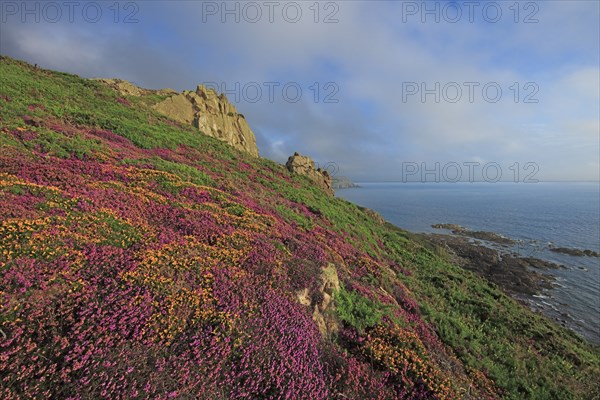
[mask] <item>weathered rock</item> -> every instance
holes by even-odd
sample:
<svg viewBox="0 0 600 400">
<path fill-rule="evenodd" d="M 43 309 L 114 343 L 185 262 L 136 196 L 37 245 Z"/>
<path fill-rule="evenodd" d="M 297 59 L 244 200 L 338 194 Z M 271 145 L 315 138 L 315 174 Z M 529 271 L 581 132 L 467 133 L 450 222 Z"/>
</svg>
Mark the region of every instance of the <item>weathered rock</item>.
<svg viewBox="0 0 600 400">
<path fill-rule="evenodd" d="M 432 228 L 437 229 L 444 229 L 454 231 L 464 231 L 467 229 L 466 228 L 460 225 L 448 223 L 439 223 L 441 224 L 437 224 L 431 225 Z"/>
<path fill-rule="evenodd" d="M 310 307 L 313 311 L 312 316 L 319 330 L 324 337 L 329 337 L 338 331 L 339 325 L 334 312 L 335 307 L 333 301 L 333 294 L 340 289 L 340 284 L 335 265 L 331 263 L 322 268 L 319 278 L 319 285 L 317 289 L 317 293 L 310 293 L 310 289 L 306 288 L 296 294 L 300 304 Z"/>
<path fill-rule="evenodd" d="M 333 297 L 333 293 L 340 289 L 340 285 L 339 278 L 337 274 L 337 270 L 334 264 L 330 263 L 322 270 L 320 278 L 320 284 L 321 282 L 320 290 L 324 298 L 320 305 L 320 310 L 325 311 L 329 306 Z"/>
<path fill-rule="evenodd" d="M 551 288 L 555 277 L 548 273 L 541 273 L 537 271 L 561 268 L 561 266 L 548 261 L 527 257 L 515 257 L 492 248 L 470 242 L 468 237 L 461 236 L 430 234 L 425 236 L 433 243 L 443 249 L 442 253 L 453 263 L 478 274 L 499 286 L 510 294 L 523 295 L 529 296 L 541 293 L 542 290 Z"/>
<path fill-rule="evenodd" d="M 161 95 L 175 95 L 179 93 L 176 90 L 168 88 L 163 88 L 165 89 L 160 89 L 156 91 L 156 94 Z"/>
<path fill-rule="evenodd" d="M 328 194 L 332 196 L 334 195 L 331 178 L 329 174 L 326 170 L 319 169 L 315 169 L 315 163 L 310 157 L 304 156 L 296 152 L 294 155 L 289 157 L 286 166 L 290 172 L 295 173 L 309 177 L 316 185 L 322 189 Z"/>
<path fill-rule="evenodd" d="M 510 246 L 516 243 L 514 240 L 501 235 L 494 232 L 480 231 L 472 231 L 462 226 L 454 224 L 448 224 L 435 224 L 430 226 L 435 229 L 442 229 L 451 230 L 453 234 L 458 235 L 465 236 L 496 243 L 501 245 Z"/>
<path fill-rule="evenodd" d="M 553 252 L 565 254 L 577 257 L 587 256 L 590 257 L 600 257 L 600 253 L 593 251 L 588 249 L 584 250 L 574 248 L 558 247 L 550 247 L 549 250 Z"/>
<path fill-rule="evenodd" d="M 127 81 L 119 79 L 95 79 L 111 87 L 121 94 L 121 95 L 138 96 L 138 97 L 152 92 L 151 90 L 143 89 Z"/>
<path fill-rule="evenodd" d="M 298 302 L 303 305 L 307 306 L 311 306 L 311 299 L 310 292 L 308 288 L 304 288 L 304 289 L 297 293 Z"/>
<path fill-rule="evenodd" d="M 102 83 L 112 88 L 116 91 L 121 95 L 129 96 L 133 96 L 137 97 L 153 93 L 164 96 L 167 95 L 174 95 L 179 93 L 172 89 L 167 88 L 165 89 L 155 90 L 142 88 L 126 80 L 116 79 L 96 78 L 92 80 L 94 80 Z"/>
<path fill-rule="evenodd" d="M 192 125 L 195 118 L 195 111 L 193 103 L 188 98 L 185 93 L 173 95 L 161 102 L 155 105 L 154 108 L 161 113 L 177 121 L 185 124 Z"/>
<path fill-rule="evenodd" d="M 213 90 L 199 84 L 196 91 L 186 91 L 171 96 L 154 106 L 156 110 L 180 122 L 193 125 L 205 134 L 221 140 L 240 150 L 247 152 L 254 156 L 258 157 L 258 150 L 255 137 L 248 125 L 243 115 L 238 113 L 234 106 L 229 102 L 224 94 L 219 95 Z"/>
</svg>

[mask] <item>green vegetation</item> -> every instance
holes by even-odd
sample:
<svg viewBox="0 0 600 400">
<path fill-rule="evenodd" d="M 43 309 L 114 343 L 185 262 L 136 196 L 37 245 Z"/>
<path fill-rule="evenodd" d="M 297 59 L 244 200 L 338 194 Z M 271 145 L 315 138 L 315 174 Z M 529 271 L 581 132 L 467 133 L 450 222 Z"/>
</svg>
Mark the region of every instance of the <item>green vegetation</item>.
<svg viewBox="0 0 600 400">
<path fill-rule="evenodd" d="M 384 305 L 363 296 L 354 291 L 348 291 L 342 286 L 339 290 L 334 293 L 334 298 L 337 309 L 337 314 L 342 321 L 354 327 L 360 332 L 365 332 L 368 328 L 372 328 L 378 325 L 381 321 L 381 319 L 388 311 Z"/>
<path fill-rule="evenodd" d="M 102 83 L 34 67 L 2 56 L 0 60 L 0 345 L 0 395 L 4 398 L 146 398 L 225 398 L 229 395 L 241 398 L 426 398 L 599 399 L 600 350 L 568 330 L 532 312 L 477 275 L 451 264 L 432 244 L 389 224 L 382 224 L 352 203 L 325 195 L 305 177 L 290 175 L 284 167 L 266 159 L 251 157 L 154 112 L 151 106 L 165 97 L 154 94 L 122 97 Z M 323 301 L 317 276 L 326 263 L 334 264 L 342 285 L 333 295 L 334 308 L 326 309 L 340 325 L 337 334 L 320 336 L 312 318 L 315 306 Z M 305 289 L 310 291 L 311 307 L 298 305 L 296 292 Z"/>
</svg>

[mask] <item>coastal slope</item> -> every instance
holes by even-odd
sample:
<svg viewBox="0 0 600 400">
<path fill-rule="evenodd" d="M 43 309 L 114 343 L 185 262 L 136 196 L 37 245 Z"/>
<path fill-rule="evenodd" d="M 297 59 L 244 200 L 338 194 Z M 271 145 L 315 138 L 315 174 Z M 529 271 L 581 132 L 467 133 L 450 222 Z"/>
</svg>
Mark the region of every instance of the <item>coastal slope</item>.
<svg viewBox="0 0 600 400">
<path fill-rule="evenodd" d="M 495 285 L 439 256 L 433 244 L 391 225 L 371 211 L 332 196 L 306 176 L 292 173 L 284 166 L 240 150 L 201 132 L 198 127 L 170 118 L 154 109 L 174 93 L 166 91 L 124 94 L 104 82 L 42 69 L 3 56 L 0 62 L 0 395 L 4 399 L 37 398 L 108 399 L 192 399 L 592 399 L 600 394 L 595 380 L 600 373 L 599 349 L 511 299 Z"/>
</svg>

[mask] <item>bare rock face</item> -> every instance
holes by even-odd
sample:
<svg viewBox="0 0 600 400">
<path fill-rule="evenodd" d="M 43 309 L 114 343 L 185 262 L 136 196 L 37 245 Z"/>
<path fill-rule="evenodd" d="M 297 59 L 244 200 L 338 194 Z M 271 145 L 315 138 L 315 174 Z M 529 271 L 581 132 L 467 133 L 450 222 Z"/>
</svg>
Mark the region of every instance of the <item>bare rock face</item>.
<svg viewBox="0 0 600 400">
<path fill-rule="evenodd" d="M 335 307 L 333 301 L 333 296 L 334 292 L 340 289 L 340 284 L 336 268 L 334 264 L 330 263 L 322 269 L 319 278 L 319 285 L 317 295 L 311 294 L 308 288 L 304 289 L 297 294 L 298 301 L 303 305 L 310 307 L 313 311 L 312 317 L 323 337 L 330 337 L 339 330 L 339 325 L 334 313 Z"/>
<path fill-rule="evenodd" d="M 307 176 L 312 180 L 329 195 L 333 196 L 334 194 L 331 177 L 327 171 L 320 169 L 315 169 L 315 165 L 313 160 L 307 156 L 303 156 L 296 152 L 293 156 L 290 156 L 286 164 L 287 169 L 291 172 Z"/>
<path fill-rule="evenodd" d="M 200 84 L 195 91 L 185 91 L 181 93 L 174 94 L 163 101 L 153 106 L 156 110 L 180 122 L 193 125 L 205 134 L 221 140 L 240 150 L 247 152 L 254 156 L 258 157 L 258 150 L 255 137 L 248 125 L 243 115 L 238 113 L 233 105 L 229 102 L 224 94 L 219 95 L 213 90 Z"/>
</svg>

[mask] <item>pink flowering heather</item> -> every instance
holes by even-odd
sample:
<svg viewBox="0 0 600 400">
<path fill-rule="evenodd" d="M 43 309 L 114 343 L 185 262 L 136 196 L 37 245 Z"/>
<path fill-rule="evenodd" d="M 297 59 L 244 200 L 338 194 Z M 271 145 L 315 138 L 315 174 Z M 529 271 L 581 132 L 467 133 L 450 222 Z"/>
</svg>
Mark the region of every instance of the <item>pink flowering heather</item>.
<svg viewBox="0 0 600 400">
<path fill-rule="evenodd" d="M 539 332 L 512 333 L 511 344 L 521 358 L 513 359 L 498 331 L 523 327 L 530 316 L 490 288 L 434 255 L 396 230 L 380 224 L 353 205 L 320 192 L 305 179 L 297 179 L 282 166 L 238 152 L 227 145 L 156 113 L 150 106 L 156 98 L 134 98 L 119 94 L 98 82 L 40 70 L 4 57 L 0 58 L 0 399 L 268 399 L 279 400 L 362 399 L 431 399 L 470 398 L 524 398 L 536 384 L 551 398 L 590 398 L 587 382 L 599 372 L 597 361 L 584 346 L 562 339 L 542 345 L 524 341 Z M 540 374 L 529 377 L 522 368 L 531 364 L 523 354 L 524 342 L 541 371 L 554 371 L 560 388 Z M 463 305 L 493 305 L 495 314 L 485 323 L 462 311 Z M 544 354 L 569 345 L 571 358 L 549 361 Z M 445 289 L 431 284 L 431 274 L 454 277 Z M 324 283 L 323 269 L 332 264 L 339 286 Z M 478 339 L 479 353 L 471 355 L 465 342 Z M 555 368 L 572 362 L 568 375 Z M 492 353 L 487 342 L 497 343 Z M 590 365 L 585 371 L 576 365 Z"/>
</svg>

